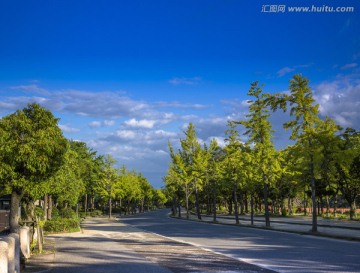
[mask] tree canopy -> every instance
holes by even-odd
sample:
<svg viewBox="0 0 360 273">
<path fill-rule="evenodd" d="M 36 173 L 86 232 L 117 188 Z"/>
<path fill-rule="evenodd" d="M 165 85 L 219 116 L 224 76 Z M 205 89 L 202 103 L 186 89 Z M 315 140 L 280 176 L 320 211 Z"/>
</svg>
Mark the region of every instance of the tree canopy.
<svg viewBox="0 0 360 273">
<path fill-rule="evenodd" d="M 344 130 L 328 117 L 320 118 L 319 106 L 314 99 L 309 80 L 301 74 L 294 76 L 289 83 L 289 91 L 275 94 L 264 93 L 258 82 L 253 82 L 248 93 L 249 111 L 242 120 L 228 120 L 225 142 L 220 148 L 214 139 L 210 141 L 210 150 L 206 145 L 200 146 L 194 123 L 190 123 L 184 134 L 186 138 L 180 139 L 177 153 L 173 145 L 169 145 L 171 160 L 167 175 L 164 180 L 169 200 L 174 200 L 173 213 L 179 208 L 184 204 L 188 217 L 190 209 L 194 209 L 200 219 L 204 209 L 207 214 L 213 213 L 215 222 L 217 211 L 224 213 L 225 208 L 229 214 L 234 214 L 238 224 L 238 213 L 247 213 L 249 203 L 252 214 L 265 212 L 266 226 L 270 226 L 270 213 L 293 214 L 295 208 L 308 214 L 308 205 L 312 204 L 310 210 L 313 221 L 312 231 L 317 232 L 317 213 L 322 213 L 325 206 L 328 214 L 332 205 L 335 216 L 338 204 L 350 207 L 350 219 L 355 217 L 360 184 L 359 179 L 360 168 L 359 133 L 350 128 Z M 284 129 L 291 131 L 289 145 L 278 151 L 272 141 L 272 125 L 270 121 L 272 112 L 282 108 L 284 115 Z"/>
</svg>

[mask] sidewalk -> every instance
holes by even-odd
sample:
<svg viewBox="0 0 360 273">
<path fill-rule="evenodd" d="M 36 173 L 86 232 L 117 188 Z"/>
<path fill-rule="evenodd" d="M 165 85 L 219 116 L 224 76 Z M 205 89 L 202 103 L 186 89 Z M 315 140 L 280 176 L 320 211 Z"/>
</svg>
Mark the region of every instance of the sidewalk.
<svg viewBox="0 0 360 273">
<path fill-rule="evenodd" d="M 131 238 L 136 237 L 146 237 L 141 230 L 125 225 L 114 219 L 102 218 L 87 218 L 82 224 L 82 232 L 69 233 L 63 234 L 54 234 L 45 236 L 45 245 L 50 247 L 53 252 L 48 254 L 34 255 L 29 259 L 24 270 L 20 273 L 97 273 L 101 272 L 116 273 L 136 272 L 139 273 L 172 273 L 155 262 L 149 261 L 140 254 L 120 242 L 120 238 L 127 237 Z"/>
<path fill-rule="evenodd" d="M 271 226 L 269 229 L 273 230 L 305 234 L 321 236 L 341 239 L 354 240 L 360 241 L 360 222 L 356 221 L 347 221 L 324 219 L 320 217 L 318 219 L 318 232 L 316 233 L 311 232 L 312 222 L 311 217 L 301 216 L 296 216 L 292 217 L 270 217 Z M 254 225 L 251 227 L 250 216 L 248 215 L 240 215 L 239 218 L 240 223 L 239 226 L 242 226 L 256 228 L 266 228 L 264 217 L 260 217 L 258 216 L 254 217 Z M 219 224 L 235 225 L 235 217 L 226 215 L 217 215 L 216 221 Z M 213 216 L 202 215 L 202 221 L 204 222 L 213 223 Z M 199 221 L 196 215 L 191 213 L 190 216 L 190 220 Z M 186 212 L 182 212 L 182 218 L 186 219 Z"/>
</svg>

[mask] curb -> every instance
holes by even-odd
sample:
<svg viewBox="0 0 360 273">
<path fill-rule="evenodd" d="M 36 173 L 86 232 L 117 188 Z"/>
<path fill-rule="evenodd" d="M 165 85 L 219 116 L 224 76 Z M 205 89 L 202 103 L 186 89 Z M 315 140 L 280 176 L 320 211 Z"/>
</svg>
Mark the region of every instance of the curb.
<svg viewBox="0 0 360 273">
<path fill-rule="evenodd" d="M 283 232 L 295 234 L 311 236 L 315 236 L 325 238 L 338 239 L 350 241 L 360 241 L 360 238 L 345 236 L 337 235 L 333 235 L 325 233 L 317 232 L 316 233 L 309 231 L 310 232 L 297 231 L 280 229 L 276 229 L 271 227 L 270 228 L 258 226 L 246 225 L 240 225 L 228 223 L 215 222 L 195 219 L 192 219 L 180 218 L 176 216 L 169 215 L 169 217 L 176 219 L 197 222 L 201 222 L 207 224 L 223 225 L 240 227 L 258 229 L 271 231 L 278 232 Z"/>
<path fill-rule="evenodd" d="M 352 230 L 359 230 L 360 232 L 360 227 L 340 226 L 334 226 L 326 224 L 319 224 L 316 226 L 320 227 L 333 228 L 347 229 Z M 282 221 L 281 220 L 279 221 L 277 220 L 273 222 L 276 223 L 285 224 L 294 225 L 311 226 L 311 224 L 305 223 L 298 223 Z M 232 218 L 224 216 L 217 216 L 217 218 L 226 219 L 232 219 Z M 246 221 L 251 221 L 248 219 L 239 217 L 239 220 Z M 257 222 L 266 222 L 263 220 L 259 220 L 258 218 Z"/>
</svg>

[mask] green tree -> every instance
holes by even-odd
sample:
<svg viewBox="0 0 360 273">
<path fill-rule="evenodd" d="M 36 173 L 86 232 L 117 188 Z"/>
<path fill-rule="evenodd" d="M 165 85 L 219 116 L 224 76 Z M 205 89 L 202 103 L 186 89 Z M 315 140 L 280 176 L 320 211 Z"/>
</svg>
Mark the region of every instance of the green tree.
<svg viewBox="0 0 360 273">
<path fill-rule="evenodd" d="M 185 139 L 180 139 L 181 145 L 180 155 L 182 159 L 185 164 L 186 172 L 188 176 L 187 178 L 193 185 L 194 192 L 195 196 L 195 203 L 196 211 L 198 219 L 201 219 L 200 203 L 199 196 L 199 192 L 202 188 L 203 176 L 205 175 L 206 165 L 206 152 L 201 147 L 197 139 L 195 127 L 192 123 L 189 123 L 188 127 L 185 133 Z"/>
<path fill-rule="evenodd" d="M 139 182 L 139 186 L 141 190 L 140 205 L 140 212 L 145 212 L 145 207 L 147 207 L 147 211 L 149 211 L 150 207 L 154 194 L 152 185 L 148 182 L 146 178 L 142 176 L 141 172 L 140 174 L 138 174 L 137 178 Z"/>
<path fill-rule="evenodd" d="M 1 163 L 0 182 L 2 187 L 10 189 L 12 194 L 11 201 L 11 205 L 10 226 L 11 232 L 19 232 L 19 216 L 18 212 L 20 203 L 24 193 L 31 193 L 34 188 L 37 188 L 44 183 L 61 167 L 64 162 L 64 155 L 67 149 L 67 142 L 58 126 L 58 121 L 51 112 L 34 103 L 29 105 L 22 110 L 19 110 L 12 114 L 4 117 L 0 121 L 0 165 Z"/>
<path fill-rule="evenodd" d="M 316 182 L 315 177 L 316 157 L 318 150 L 316 145 L 314 145 L 314 140 L 316 136 L 316 127 L 320 120 L 318 116 L 319 112 L 318 106 L 315 102 L 311 89 L 309 85 L 309 80 L 305 77 L 301 75 L 295 75 L 290 81 L 289 90 L 290 88 L 290 95 L 283 95 L 278 97 L 272 109 L 276 109 L 280 105 L 285 111 L 288 103 L 290 107 L 290 115 L 294 116 L 294 120 L 285 123 L 283 128 L 292 130 L 290 139 L 295 140 L 301 149 L 304 156 L 307 167 L 307 171 L 311 180 L 312 216 L 312 231 L 317 232 L 317 227 Z"/>
<path fill-rule="evenodd" d="M 103 163 L 103 167 L 101 177 L 97 182 L 97 187 L 96 189 L 98 193 L 103 199 L 107 200 L 108 205 L 109 209 L 109 218 L 113 217 L 112 216 L 112 201 L 115 197 L 116 185 L 117 180 L 118 182 L 118 176 L 115 169 L 114 168 L 114 164 L 117 162 L 109 155 L 107 155 Z"/>
<path fill-rule="evenodd" d="M 184 159 L 180 153 L 175 153 L 172 147 L 169 142 L 170 155 L 172 160 L 166 181 L 169 182 L 178 184 L 184 194 L 185 198 L 185 204 L 186 214 L 187 220 L 189 217 L 189 200 L 191 195 L 193 191 L 193 186 L 192 181 L 189 170 L 186 163 Z M 180 209 L 179 214 L 180 216 Z"/>
<path fill-rule="evenodd" d="M 172 200 L 172 214 L 174 217 L 178 211 L 178 216 L 180 219 L 181 215 L 181 209 L 182 195 L 183 197 L 182 191 L 181 176 L 178 171 L 178 167 L 176 166 L 174 162 L 176 158 L 175 155 L 172 155 L 173 162 L 171 162 L 167 172 L 167 174 L 163 179 L 166 189 L 166 193 L 168 194 L 167 198 Z M 188 203 L 186 201 L 186 207 L 188 207 Z"/>
<path fill-rule="evenodd" d="M 336 178 L 336 164 L 337 156 L 340 152 L 339 148 L 340 140 L 337 134 L 341 129 L 333 120 L 327 118 L 324 120 L 320 120 L 316 127 L 316 135 L 314 141 L 316 145 L 319 152 L 316 153 L 315 158 L 317 163 L 315 171 L 316 176 L 317 190 L 320 202 L 318 203 L 322 204 L 322 195 L 326 196 L 327 215 L 328 214 L 330 205 L 330 196 L 336 199 L 339 189 L 338 184 Z"/>
<path fill-rule="evenodd" d="M 208 159 L 208 164 L 207 173 L 211 191 L 212 195 L 212 198 L 213 222 L 216 222 L 217 202 L 217 197 L 220 186 L 221 174 L 221 163 L 224 158 L 225 154 L 223 150 L 221 149 L 216 140 L 217 139 L 212 139 L 210 143 L 209 149 L 209 153 L 210 157 Z"/>
<path fill-rule="evenodd" d="M 74 141 L 70 140 L 70 148 L 77 153 L 77 169 L 79 173 L 79 177 L 81 180 L 85 188 L 84 192 L 82 192 L 83 207 L 86 214 L 90 206 L 93 210 L 94 204 L 94 196 L 96 184 L 99 178 L 101 171 L 101 162 L 103 161 L 102 156 L 98 156 L 97 152 L 88 147 L 86 143 L 78 141 Z"/>
<path fill-rule="evenodd" d="M 82 179 L 82 171 L 79 165 L 80 158 L 78 154 L 73 150 L 69 149 L 65 155 L 65 161 L 61 168 L 50 179 L 49 183 L 50 187 L 47 191 L 47 193 L 53 195 L 56 199 L 56 201 L 61 207 L 74 206 L 79 202 L 80 198 L 85 192 L 85 187 L 84 182 Z M 50 216 L 51 212 L 47 215 Z M 51 207 L 51 204 L 48 205 Z"/>
<path fill-rule="evenodd" d="M 298 181 L 301 181 L 301 172 L 299 171 L 298 160 L 299 158 L 295 152 L 295 146 L 288 146 L 288 147 L 278 152 L 278 159 L 280 166 L 280 171 L 279 176 L 276 180 L 273 189 L 273 191 L 278 199 L 282 215 L 293 214 L 292 205 L 292 201 L 296 196 L 299 190 L 301 185 Z M 284 201 L 285 202 L 286 197 L 288 201 L 287 208 L 289 210 L 286 210 Z"/>
<path fill-rule="evenodd" d="M 157 208 L 160 208 L 164 207 L 165 203 L 167 202 L 167 198 L 165 192 L 164 194 L 164 190 L 160 189 L 156 189 L 154 192 L 154 201 Z"/>
<path fill-rule="evenodd" d="M 350 206 L 350 219 L 352 220 L 356 213 L 356 206 L 355 202 L 356 198 L 360 193 L 360 133 L 349 127 L 340 137 L 341 140 L 340 145 L 340 150 L 337 155 L 336 166 L 338 173 L 337 178 L 339 185 L 341 191 L 344 197 Z"/>
<path fill-rule="evenodd" d="M 224 177 L 232 186 L 232 196 L 234 204 L 234 208 L 236 224 L 239 224 L 238 198 L 238 192 L 239 184 L 244 181 L 244 177 L 242 173 L 244 162 L 242 157 L 243 155 L 243 146 L 239 138 L 239 134 L 236 128 L 236 123 L 229 121 L 228 124 L 229 129 L 226 132 L 227 136 L 226 140 L 226 145 L 224 149 L 225 153 L 225 157 L 223 161 L 223 167 Z"/>
<path fill-rule="evenodd" d="M 238 122 L 247 128 L 245 134 L 250 136 L 248 141 L 253 147 L 254 167 L 261 176 L 264 187 L 264 194 L 265 216 L 266 227 L 270 227 L 270 220 L 268 202 L 269 187 L 273 184 L 279 174 L 280 169 L 277 157 L 278 156 L 275 148 L 271 140 L 272 134 L 271 124 L 269 120 L 269 113 L 267 100 L 269 96 L 263 92 L 257 81 L 253 82 L 247 95 L 254 97 L 254 99 L 249 101 L 250 105 L 249 110 L 250 114 L 246 115 L 248 119 L 243 121 Z"/>
</svg>

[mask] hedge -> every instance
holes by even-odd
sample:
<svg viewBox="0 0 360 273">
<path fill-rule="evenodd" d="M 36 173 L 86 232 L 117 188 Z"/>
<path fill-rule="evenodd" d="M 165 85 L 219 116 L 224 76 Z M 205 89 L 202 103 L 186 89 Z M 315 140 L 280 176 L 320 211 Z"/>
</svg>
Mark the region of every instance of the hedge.
<svg viewBox="0 0 360 273">
<path fill-rule="evenodd" d="M 50 220 L 46 221 L 44 227 L 44 231 L 49 233 L 50 232 L 71 232 L 80 231 L 80 223 L 78 219 L 53 219 L 55 220 Z"/>
</svg>

